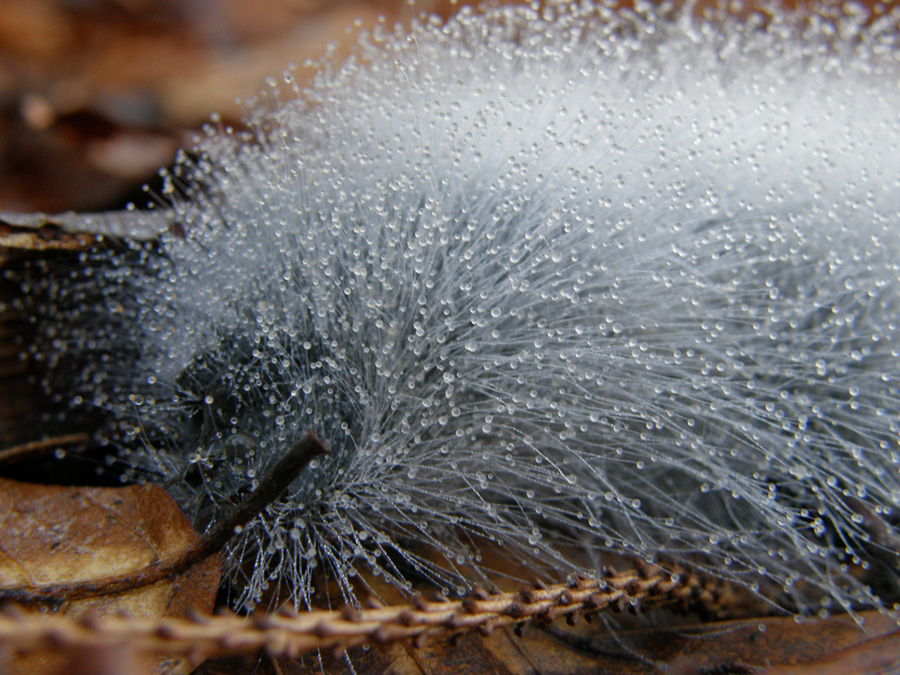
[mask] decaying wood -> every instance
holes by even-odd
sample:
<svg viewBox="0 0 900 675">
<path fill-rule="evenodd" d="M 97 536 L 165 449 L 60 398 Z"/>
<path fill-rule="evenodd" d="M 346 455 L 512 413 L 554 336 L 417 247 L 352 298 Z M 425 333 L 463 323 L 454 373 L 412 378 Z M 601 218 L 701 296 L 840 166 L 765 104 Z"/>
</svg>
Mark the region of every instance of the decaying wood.
<svg viewBox="0 0 900 675">
<path fill-rule="evenodd" d="M 142 241 L 153 239 L 173 225 L 175 216 L 170 210 L 161 209 L 153 211 L 113 211 L 97 213 L 77 213 L 71 212 L 52 215 L 41 213 L 18 213 L 0 210 L 0 247 L 34 250 L 77 248 L 77 244 L 91 244 L 96 236 Z"/>
</svg>

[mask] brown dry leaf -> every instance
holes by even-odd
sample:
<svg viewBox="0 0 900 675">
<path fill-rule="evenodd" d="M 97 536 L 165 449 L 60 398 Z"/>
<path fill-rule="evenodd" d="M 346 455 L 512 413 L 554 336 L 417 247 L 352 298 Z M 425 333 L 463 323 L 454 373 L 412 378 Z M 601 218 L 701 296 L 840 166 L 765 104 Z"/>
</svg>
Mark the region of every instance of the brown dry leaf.
<svg viewBox="0 0 900 675">
<path fill-rule="evenodd" d="M 779 666 L 765 671 L 759 675 L 843 675 L 849 673 L 856 675 L 881 675 L 900 672 L 900 630 L 865 641 L 847 648 L 839 650 L 813 662 L 794 666 Z"/>
<path fill-rule="evenodd" d="M 180 552 L 191 546 L 198 538 L 186 518 L 167 494 L 157 486 L 132 486 L 120 488 L 86 488 L 37 485 L 0 479 L 0 586 L 6 587 L 92 580 L 136 571 L 160 559 Z M 64 602 L 54 610 L 76 617 L 101 617 L 124 612 L 147 617 L 184 616 L 192 609 L 204 613 L 211 612 L 220 580 L 220 561 L 214 556 L 177 578 L 118 594 Z M 62 653 L 36 652 L 19 657 L 8 664 L 9 673 L 45 673 L 72 672 Z M 149 662 L 139 662 L 140 672 L 188 672 L 187 663 L 148 655 Z"/>
</svg>

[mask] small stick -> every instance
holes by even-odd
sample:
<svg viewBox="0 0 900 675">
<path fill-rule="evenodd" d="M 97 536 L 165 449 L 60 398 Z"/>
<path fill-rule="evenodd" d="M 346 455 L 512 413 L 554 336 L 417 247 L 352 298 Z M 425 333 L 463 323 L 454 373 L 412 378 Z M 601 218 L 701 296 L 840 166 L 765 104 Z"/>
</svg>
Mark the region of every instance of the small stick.
<svg viewBox="0 0 900 675">
<path fill-rule="evenodd" d="M 271 503 L 279 497 L 288 486 L 314 458 L 330 452 L 329 447 L 312 432 L 308 433 L 282 456 L 268 474 L 262 479 L 257 487 L 232 514 L 185 551 L 156 561 L 136 572 L 93 580 L 0 588 L 0 602 L 15 602 L 24 604 L 41 603 L 56 603 L 81 598 L 117 593 L 148 585 L 182 574 L 194 565 L 220 551 L 234 535 L 236 529 L 242 527 L 256 517 Z"/>
<path fill-rule="evenodd" d="M 199 540 L 196 545 L 187 551 L 181 556 L 185 564 L 183 570 L 221 550 L 234 535 L 236 529 L 242 527 L 259 515 L 266 507 L 277 499 L 307 466 L 316 457 L 330 453 L 330 447 L 310 430 L 302 439 L 291 447 L 279 460 L 272 469 L 232 514 Z"/>
<path fill-rule="evenodd" d="M 84 433 L 76 433 L 67 435 L 57 436 L 42 440 L 25 443 L 0 450 L 0 464 L 13 463 L 38 455 L 44 454 L 56 449 L 61 446 L 84 444 L 90 443 L 91 439 L 89 435 Z"/>
<path fill-rule="evenodd" d="M 181 618 L 108 617 L 86 620 L 59 614 L 12 612 L 0 613 L 0 644 L 22 651 L 48 646 L 76 649 L 111 647 L 123 643 L 139 652 L 150 651 L 169 653 L 250 653 L 264 650 L 272 656 L 295 658 L 303 652 L 326 649 L 343 650 L 366 642 L 385 643 L 396 640 L 456 633 L 481 627 L 485 631 L 529 621 L 542 624 L 556 617 L 601 612 L 625 604 L 631 608 L 640 603 L 644 610 L 670 605 L 686 609 L 719 597 L 715 610 L 727 611 L 730 596 L 727 582 L 704 579 L 686 570 L 678 570 L 677 581 L 671 572 L 656 568 L 646 572 L 630 570 L 608 574 L 604 577 L 513 592 L 487 593 L 463 600 L 433 602 L 421 600 L 408 604 L 355 609 L 351 614 L 343 610 L 313 610 L 293 615 L 260 615 L 249 619 L 232 614 Z"/>
<path fill-rule="evenodd" d="M 851 495 L 843 498 L 846 505 L 855 513 L 863 518 L 860 525 L 870 536 L 874 544 L 879 548 L 872 552 L 873 557 L 878 559 L 890 568 L 895 570 L 900 568 L 900 538 L 891 525 L 880 516 L 876 512 L 872 507 L 861 499 Z"/>
</svg>

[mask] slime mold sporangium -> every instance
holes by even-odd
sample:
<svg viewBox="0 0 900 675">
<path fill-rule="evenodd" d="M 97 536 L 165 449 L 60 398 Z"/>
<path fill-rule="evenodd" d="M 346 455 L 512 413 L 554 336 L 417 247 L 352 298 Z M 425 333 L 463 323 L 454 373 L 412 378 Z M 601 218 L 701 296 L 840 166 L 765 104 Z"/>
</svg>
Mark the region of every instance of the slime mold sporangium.
<svg viewBox="0 0 900 675">
<path fill-rule="evenodd" d="M 900 114 L 896 14 L 870 14 L 856 5 L 824 5 L 800 16 L 771 11 L 698 19 L 687 11 L 562 3 L 468 10 L 447 21 L 426 20 L 407 33 L 381 30 L 365 37 L 346 64 L 322 67 L 313 85 L 253 116 L 247 133 L 214 128 L 166 179 L 177 225 L 153 244 L 95 258 L 116 263 L 58 286 L 55 310 L 72 328 L 55 338 L 54 363 L 86 362 L 69 391 L 75 405 L 99 407 L 114 419 L 106 435 L 136 478 L 164 483 L 201 527 L 217 522 L 308 429 L 326 439 L 333 452 L 313 465 L 229 546 L 226 561 L 240 606 L 252 607 L 272 597 L 311 606 L 318 573 L 336 581 L 350 602 L 364 570 L 407 590 L 428 580 L 447 592 L 462 591 L 496 566 L 481 558 L 489 546 L 539 572 L 587 569 L 606 552 L 649 561 L 666 560 L 741 584 L 791 612 L 874 607 L 892 612 L 900 490 Z M 877 566 L 888 582 L 876 592 L 867 584 Z"/>
</svg>

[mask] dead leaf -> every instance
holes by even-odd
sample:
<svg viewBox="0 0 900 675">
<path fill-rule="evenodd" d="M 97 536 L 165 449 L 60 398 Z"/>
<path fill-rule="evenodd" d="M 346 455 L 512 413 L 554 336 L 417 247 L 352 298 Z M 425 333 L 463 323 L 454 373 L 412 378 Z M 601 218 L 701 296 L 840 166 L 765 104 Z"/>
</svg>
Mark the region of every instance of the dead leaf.
<svg viewBox="0 0 900 675">
<path fill-rule="evenodd" d="M 8 587 L 93 580 L 136 571 L 160 559 L 180 552 L 191 546 L 198 538 L 186 518 L 167 494 L 158 486 L 132 486 L 120 488 L 79 488 L 37 485 L 0 479 L 0 586 Z M 217 556 L 198 564 L 180 577 L 118 594 L 75 600 L 45 611 L 58 611 L 74 617 L 98 617 L 127 613 L 144 617 L 185 617 L 191 608 L 204 614 L 211 611 L 219 583 L 220 563 Z M 10 673 L 45 673 L 68 672 L 64 655 L 55 652 L 43 651 L 17 657 L 7 666 Z M 187 672 L 186 661 L 149 656 L 152 662 L 141 664 L 146 672 Z"/>
<path fill-rule="evenodd" d="M 850 673 L 857 675 L 883 675 L 900 672 L 900 630 L 864 641 L 849 648 L 841 649 L 813 662 L 794 666 L 780 666 L 766 670 L 759 675 L 843 675 Z"/>
</svg>

